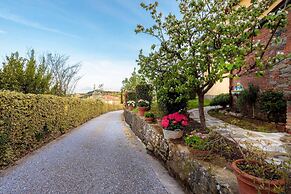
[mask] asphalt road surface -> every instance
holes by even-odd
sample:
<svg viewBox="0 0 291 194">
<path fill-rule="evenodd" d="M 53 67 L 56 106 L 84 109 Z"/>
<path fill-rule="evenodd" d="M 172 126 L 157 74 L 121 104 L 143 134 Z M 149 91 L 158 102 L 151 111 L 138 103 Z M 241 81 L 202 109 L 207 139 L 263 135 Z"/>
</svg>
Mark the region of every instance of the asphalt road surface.
<svg viewBox="0 0 291 194">
<path fill-rule="evenodd" d="M 177 194 L 184 193 L 175 180 L 168 175 L 167 171 L 163 168 L 159 162 L 147 154 L 143 146 L 128 128 L 122 120 L 122 111 L 118 111 L 105 114 L 92 120 L 73 130 L 69 133 L 48 144 L 40 149 L 18 161 L 16 165 L 0 172 L 0 193 L 6 194 L 11 193 L 15 194 L 26 193 L 32 194 L 53 193 L 96 193 L 100 194 L 113 193 L 128 193 L 132 194 L 136 193 L 155 194 L 173 193 Z"/>
</svg>

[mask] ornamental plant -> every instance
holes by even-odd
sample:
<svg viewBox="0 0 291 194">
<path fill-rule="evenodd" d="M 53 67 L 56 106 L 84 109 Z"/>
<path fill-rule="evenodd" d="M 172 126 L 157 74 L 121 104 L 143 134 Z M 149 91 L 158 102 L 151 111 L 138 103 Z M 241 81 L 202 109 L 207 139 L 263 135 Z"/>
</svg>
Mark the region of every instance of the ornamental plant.
<svg viewBox="0 0 291 194">
<path fill-rule="evenodd" d="M 154 113 L 150 112 L 146 112 L 145 114 L 145 118 L 155 118 L 155 117 Z"/>
<path fill-rule="evenodd" d="M 135 101 L 129 100 L 131 101 L 127 101 L 127 106 L 130 106 L 135 107 Z"/>
<path fill-rule="evenodd" d="M 140 107 L 148 107 L 149 105 L 149 101 L 141 99 L 139 99 L 137 103 L 137 106 Z"/>
<path fill-rule="evenodd" d="M 203 134 L 198 133 L 194 135 L 187 135 L 184 140 L 185 140 L 186 145 L 187 145 L 193 148 L 193 149 L 202 150 L 207 150 L 207 147 L 208 143 L 207 145 L 208 139 L 207 141 L 207 136 Z"/>
<path fill-rule="evenodd" d="M 189 125 L 187 116 L 178 112 L 175 113 L 171 114 L 170 114 L 163 117 L 161 124 L 164 129 L 168 130 L 172 130 L 172 131 L 184 129 L 185 127 Z"/>
</svg>

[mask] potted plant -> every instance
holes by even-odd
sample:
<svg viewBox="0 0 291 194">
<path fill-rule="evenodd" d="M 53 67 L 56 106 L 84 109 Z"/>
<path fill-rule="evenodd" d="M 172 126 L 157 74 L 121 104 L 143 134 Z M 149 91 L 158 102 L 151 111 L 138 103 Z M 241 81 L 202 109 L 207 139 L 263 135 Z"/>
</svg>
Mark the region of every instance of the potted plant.
<svg viewBox="0 0 291 194">
<path fill-rule="evenodd" d="M 208 151 L 209 145 L 208 134 L 198 133 L 200 132 L 195 132 L 188 135 L 184 138 L 185 144 L 189 146 L 191 149 L 191 153 L 198 157 L 203 156 L 207 156 L 210 152 Z"/>
<path fill-rule="evenodd" d="M 131 101 L 127 101 L 127 105 L 129 110 L 132 111 L 134 109 L 135 105 L 135 101 L 129 100 Z"/>
<path fill-rule="evenodd" d="M 138 109 L 138 113 L 140 116 L 144 116 L 146 110 L 149 106 L 149 101 L 141 99 L 140 100 L 139 99 L 137 103 Z"/>
<path fill-rule="evenodd" d="M 286 168 L 290 168 L 290 164 L 285 165 L 284 163 L 279 164 L 268 157 L 267 156 L 267 152 L 261 151 L 258 148 L 254 149 L 249 149 L 249 146 L 247 146 L 247 154 L 244 154 L 241 150 L 242 156 L 243 154 L 243 159 L 236 160 L 232 162 L 231 166 L 237 178 L 239 189 L 240 194 L 258 194 L 256 193 L 265 194 L 269 194 L 284 193 L 285 188 L 286 180 L 285 181 L 286 174 L 283 169 Z"/>
<path fill-rule="evenodd" d="M 145 113 L 144 117 L 145 115 L 145 120 L 149 123 L 153 123 L 154 119 L 155 119 L 155 115 L 151 112 L 149 112 Z"/>
<path fill-rule="evenodd" d="M 166 139 L 177 139 L 182 137 L 183 135 L 183 130 L 187 125 L 188 127 L 188 120 L 187 116 L 178 112 L 171 114 L 163 117 L 161 124 L 163 128 L 163 132 L 165 140 Z"/>
</svg>

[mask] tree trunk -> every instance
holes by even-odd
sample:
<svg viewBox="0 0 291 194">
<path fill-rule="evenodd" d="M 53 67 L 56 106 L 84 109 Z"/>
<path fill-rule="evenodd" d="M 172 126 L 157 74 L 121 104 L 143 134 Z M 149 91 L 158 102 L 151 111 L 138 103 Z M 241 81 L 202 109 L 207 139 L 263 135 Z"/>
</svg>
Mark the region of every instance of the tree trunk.
<svg viewBox="0 0 291 194">
<path fill-rule="evenodd" d="M 199 115 L 201 127 L 201 130 L 205 130 L 206 128 L 205 118 L 204 109 L 204 94 L 198 94 L 199 106 Z"/>
<path fill-rule="evenodd" d="M 233 78 L 230 77 L 229 80 L 229 90 L 230 104 L 229 105 L 231 110 L 235 109 L 234 108 L 233 105 L 233 101 L 232 90 Z M 231 74 L 234 72 L 230 71 L 230 75 Z"/>
<path fill-rule="evenodd" d="M 252 118 L 255 118 L 255 104 L 252 104 Z"/>
</svg>

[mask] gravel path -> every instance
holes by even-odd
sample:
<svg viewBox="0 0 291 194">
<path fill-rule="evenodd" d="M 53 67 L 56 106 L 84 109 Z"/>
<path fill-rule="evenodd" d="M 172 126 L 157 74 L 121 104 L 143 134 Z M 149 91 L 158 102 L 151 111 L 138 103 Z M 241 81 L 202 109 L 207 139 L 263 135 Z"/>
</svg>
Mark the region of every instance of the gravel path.
<svg viewBox="0 0 291 194">
<path fill-rule="evenodd" d="M 31 194 L 50 193 L 98 193 L 102 194 L 109 193 L 147 193 L 145 194 L 183 193 L 181 189 L 175 181 L 168 175 L 166 170 L 155 160 L 150 156 L 146 154 L 145 150 L 141 144 L 128 128 L 123 124 L 121 111 L 116 111 L 105 114 L 86 123 L 69 133 L 54 141 L 19 161 L 17 165 L 6 170 L 0 173 L 0 193 L 27 193 Z"/>
</svg>

